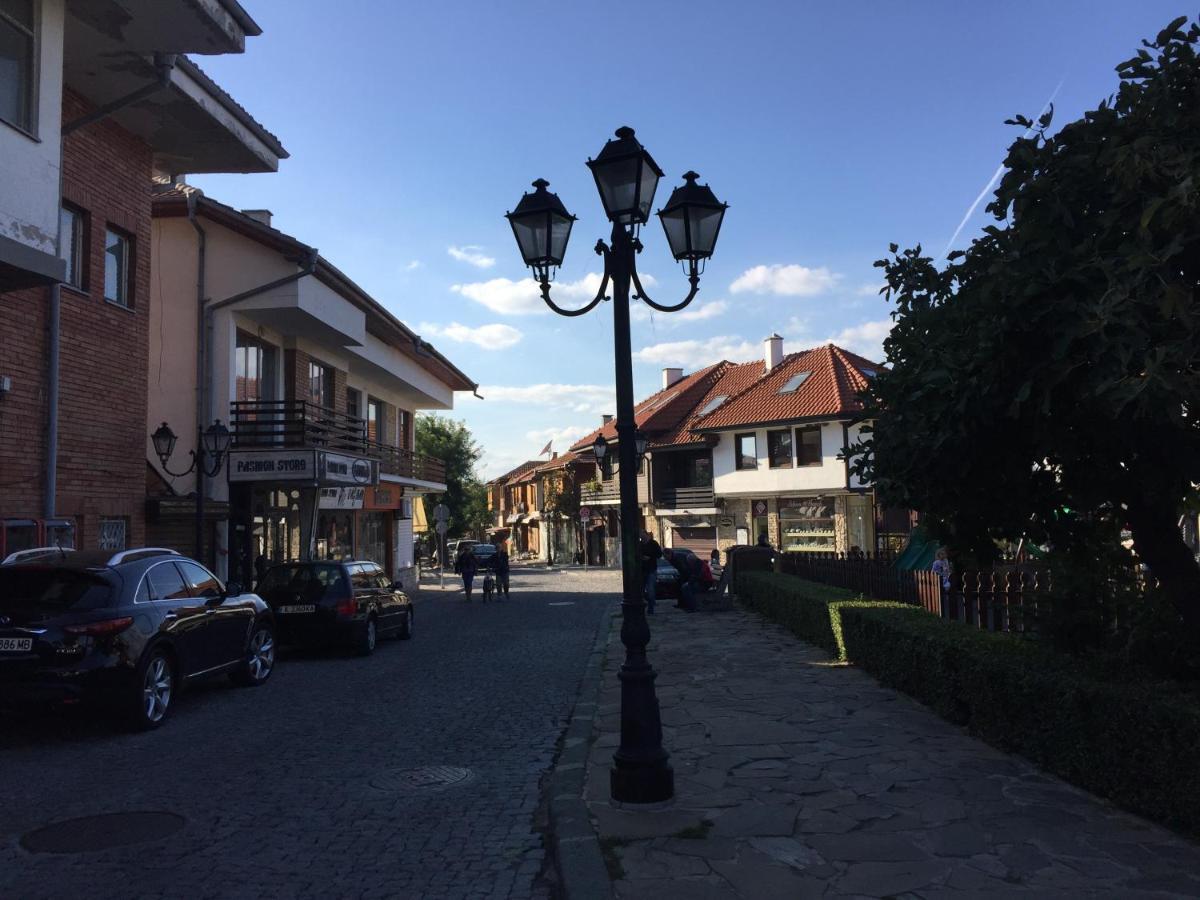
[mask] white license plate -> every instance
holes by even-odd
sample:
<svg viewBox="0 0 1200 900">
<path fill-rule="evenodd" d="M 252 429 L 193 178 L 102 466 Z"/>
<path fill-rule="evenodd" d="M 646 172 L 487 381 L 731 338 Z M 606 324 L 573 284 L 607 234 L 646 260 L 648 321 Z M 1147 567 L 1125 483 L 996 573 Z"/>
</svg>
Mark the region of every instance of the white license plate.
<svg viewBox="0 0 1200 900">
<path fill-rule="evenodd" d="M 277 611 L 282 614 L 293 614 L 314 613 L 316 609 L 315 605 L 310 604 L 308 605 L 292 605 L 280 606 Z"/>
<path fill-rule="evenodd" d="M 32 638 L 0 638 L 0 652 L 29 652 L 32 648 Z"/>
</svg>

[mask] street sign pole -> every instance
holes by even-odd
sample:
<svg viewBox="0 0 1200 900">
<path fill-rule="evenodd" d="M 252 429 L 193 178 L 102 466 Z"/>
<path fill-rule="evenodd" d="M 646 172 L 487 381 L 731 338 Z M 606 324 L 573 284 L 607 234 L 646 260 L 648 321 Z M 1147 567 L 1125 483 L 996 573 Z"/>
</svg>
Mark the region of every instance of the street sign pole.
<svg viewBox="0 0 1200 900">
<path fill-rule="evenodd" d="M 439 536 L 439 588 L 444 587 L 444 572 L 447 546 L 446 541 L 446 534 L 448 529 L 449 509 L 444 503 L 439 502 L 434 509 L 435 529 Z"/>
</svg>

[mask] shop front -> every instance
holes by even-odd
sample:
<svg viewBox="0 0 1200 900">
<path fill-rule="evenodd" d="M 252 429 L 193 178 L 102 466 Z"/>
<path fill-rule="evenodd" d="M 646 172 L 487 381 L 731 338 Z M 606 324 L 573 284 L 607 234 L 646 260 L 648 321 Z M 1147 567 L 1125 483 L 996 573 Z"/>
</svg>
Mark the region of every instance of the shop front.
<svg viewBox="0 0 1200 900">
<path fill-rule="evenodd" d="M 346 560 L 356 555 L 356 535 L 361 527 L 358 519 L 367 489 L 378 485 L 378 462 L 372 459 L 313 449 L 295 449 L 232 451 L 229 458 L 231 580 L 238 574 L 245 584 L 252 584 L 268 566 L 283 562 L 310 559 Z"/>
</svg>

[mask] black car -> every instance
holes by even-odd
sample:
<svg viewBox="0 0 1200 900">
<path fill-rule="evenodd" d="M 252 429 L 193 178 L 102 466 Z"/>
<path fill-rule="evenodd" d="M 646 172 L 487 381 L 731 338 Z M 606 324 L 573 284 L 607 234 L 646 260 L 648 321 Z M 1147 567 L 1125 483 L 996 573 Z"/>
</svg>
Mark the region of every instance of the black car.
<svg viewBox="0 0 1200 900">
<path fill-rule="evenodd" d="M 662 557 L 657 560 L 656 573 L 656 599 L 678 599 L 680 595 L 680 581 L 679 572 L 668 559 Z"/>
<path fill-rule="evenodd" d="M 379 635 L 390 633 L 402 639 L 412 638 L 414 626 L 413 607 L 408 595 L 391 581 L 379 565 L 369 561 L 323 562 L 309 561 L 276 565 L 265 572 L 256 589 L 274 611 L 281 641 L 293 643 L 336 643 L 348 645 L 361 655 L 373 653 Z"/>
<path fill-rule="evenodd" d="M 168 715 L 181 687 L 204 676 L 227 674 L 246 686 L 262 685 L 270 676 L 275 662 L 274 620 L 267 605 L 256 595 L 242 593 L 237 585 L 224 586 L 206 567 L 169 549 L 148 548 L 118 552 L 78 551 L 0 567 L 0 701 L 97 701 L 110 705 L 141 729 L 158 727 Z"/>
</svg>

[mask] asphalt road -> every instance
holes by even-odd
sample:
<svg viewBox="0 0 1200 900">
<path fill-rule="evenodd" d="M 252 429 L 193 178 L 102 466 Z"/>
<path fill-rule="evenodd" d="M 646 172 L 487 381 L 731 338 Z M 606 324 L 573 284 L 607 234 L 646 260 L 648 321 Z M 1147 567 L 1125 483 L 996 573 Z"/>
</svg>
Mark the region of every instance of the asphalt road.
<svg viewBox="0 0 1200 900">
<path fill-rule="evenodd" d="M 286 653 L 268 684 L 258 689 L 234 688 L 222 680 L 181 695 L 171 720 L 157 732 L 129 735 L 94 713 L 75 710 L 0 717 L 0 898 L 409 897 L 545 897 L 543 837 L 538 830 L 539 782 L 550 766 L 598 627 L 620 588 L 616 572 L 514 570 L 512 600 L 485 605 L 465 602 L 461 590 L 424 590 L 418 600 L 413 641 L 382 641 L 372 657 L 361 659 L 328 652 Z M 135 844 L 107 850 L 65 854 L 27 851 L 20 837 L 43 826 L 77 817 L 160 810 L 183 818 L 182 829 Z M 443 787 L 426 782 L 435 776 L 456 782 Z"/>
</svg>

